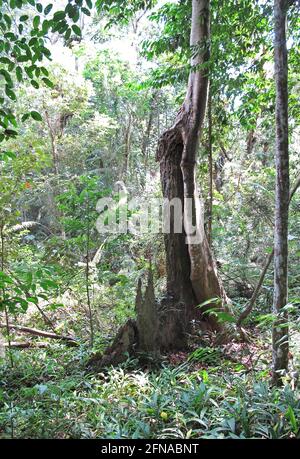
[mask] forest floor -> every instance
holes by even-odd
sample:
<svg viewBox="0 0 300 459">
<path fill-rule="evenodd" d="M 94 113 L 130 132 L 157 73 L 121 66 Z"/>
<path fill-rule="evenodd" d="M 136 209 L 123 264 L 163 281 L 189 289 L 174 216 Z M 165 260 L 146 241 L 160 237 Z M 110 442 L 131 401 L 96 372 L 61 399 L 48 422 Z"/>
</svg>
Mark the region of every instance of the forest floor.
<svg viewBox="0 0 300 459">
<path fill-rule="evenodd" d="M 62 344 L 52 344 L 46 349 L 13 351 L 14 367 L 10 367 L 9 359 L 0 359 L 0 438 L 245 438 L 299 438 L 300 416 L 300 394 L 294 380 L 288 375 L 283 390 L 270 387 L 270 335 L 256 330 L 251 344 L 235 343 L 216 348 L 206 346 L 196 347 L 188 353 L 184 352 L 170 354 L 159 362 L 153 361 L 142 367 L 138 360 L 129 359 L 122 365 L 96 373 L 87 372 L 87 362 L 91 354 L 87 347 L 82 345 L 76 348 L 69 348 Z M 299 365 L 299 354 L 292 357 Z M 293 335 L 294 345 L 300 336 Z"/>
</svg>

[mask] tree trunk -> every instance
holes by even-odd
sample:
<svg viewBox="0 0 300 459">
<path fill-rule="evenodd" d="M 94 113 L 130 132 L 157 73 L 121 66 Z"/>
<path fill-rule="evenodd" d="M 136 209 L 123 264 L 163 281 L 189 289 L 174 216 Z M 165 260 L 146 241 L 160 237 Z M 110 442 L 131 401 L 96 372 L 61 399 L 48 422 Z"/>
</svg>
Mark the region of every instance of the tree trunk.
<svg viewBox="0 0 300 459">
<path fill-rule="evenodd" d="M 212 245 L 212 222 L 213 214 L 212 216 L 213 210 L 213 169 L 212 146 L 212 103 L 211 90 L 209 91 L 208 106 L 208 144 L 207 148 L 208 152 L 209 188 L 208 205 L 207 230 L 207 237 L 210 249 Z"/>
<path fill-rule="evenodd" d="M 282 372 L 288 368 L 288 351 L 289 347 L 288 340 L 287 314 L 281 309 L 287 304 L 288 232 L 289 183 L 288 125 L 288 72 L 286 38 L 286 17 L 288 6 L 288 0 L 274 0 L 274 49 L 275 71 L 276 99 L 276 152 L 275 156 L 276 166 L 276 183 L 275 216 L 274 255 L 274 290 L 273 311 L 277 318 L 273 328 L 273 382 L 277 385 L 281 383 Z"/>
<path fill-rule="evenodd" d="M 60 340 L 65 341 L 71 346 L 77 346 L 78 344 L 75 339 L 74 337 L 65 335 L 59 335 L 55 333 L 46 332 L 46 331 L 17 325 L 9 324 L 10 331 L 11 330 L 15 330 L 22 333 L 27 333 L 32 335 L 45 337 L 47 338 Z M 7 328 L 7 325 L 3 323 L 0 323 L 0 328 Z"/>
<path fill-rule="evenodd" d="M 186 97 L 172 128 L 166 131 L 160 138 L 157 157 L 160 162 L 163 196 L 169 200 L 179 198 L 183 205 L 184 230 L 182 234 L 171 233 L 166 235 L 165 240 L 167 256 L 167 267 L 168 291 L 176 301 L 183 304 L 186 329 L 191 320 L 199 318 L 201 311 L 196 306 L 203 302 L 216 297 L 220 298 L 220 305 L 213 302 L 207 307 L 223 307 L 227 300 L 222 284 L 218 276 L 215 263 L 205 234 L 202 207 L 195 179 L 195 168 L 199 139 L 207 105 L 208 79 L 207 63 L 209 59 L 209 0 L 192 0 L 192 26 L 190 43 L 194 56 L 191 60 L 191 68 Z M 213 328 L 219 329 L 219 325 L 211 315 L 209 319 Z M 188 200 L 192 201 L 191 209 L 187 206 Z"/>
<path fill-rule="evenodd" d="M 120 330 L 113 344 L 105 353 L 100 362 L 100 366 L 117 363 L 124 360 L 124 352 L 132 352 L 139 351 L 155 353 L 161 351 L 182 349 L 187 347 L 187 337 L 193 322 L 202 320 L 202 310 L 197 306 L 201 303 L 208 302 L 206 308 L 224 308 L 227 302 L 227 298 L 221 282 L 218 276 L 216 266 L 205 234 L 203 213 L 195 178 L 196 158 L 201 128 L 203 123 L 207 103 L 208 81 L 207 63 L 209 59 L 209 0 L 192 0 L 192 21 L 190 45 L 194 56 L 191 60 L 191 69 L 185 101 L 179 111 L 173 126 L 160 136 L 157 152 L 157 159 L 160 163 L 161 183 L 164 198 L 169 202 L 176 198 L 181 202 L 183 210 L 180 223 L 182 232 L 178 232 L 178 223 L 174 209 L 170 208 L 170 232 L 165 235 L 167 278 L 167 294 L 159 304 L 155 301 L 152 274 L 150 269 L 147 289 L 143 297 L 139 283 L 136 303 L 137 321 L 129 320 Z M 208 322 L 207 326 L 218 331 L 220 337 L 224 338 L 224 331 L 213 315 L 204 315 Z M 100 360 L 96 356 L 91 363 L 93 365 Z M 207 301 L 218 298 L 218 301 Z"/>
<path fill-rule="evenodd" d="M 50 138 L 51 144 L 52 159 L 53 163 L 53 167 L 55 175 L 58 175 L 58 171 L 59 167 L 58 163 L 59 163 L 57 147 L 57 143 L 55 130 L 51 124 L 50 118 L 49 117 L 48 112 L 45 108 L 45 116 L 49 131 Z"/>
<path fill-rule="evenodd" d="M 132 116 L 130 112 L 129 111 L 128 120 L 128 124 L 126 128 L 124 142 L 124 160 L 122 173 L 122 177 L 126 178 L 128 170 L 128 165 L 130 150 L 131 139 L 132 121 Z"/>
<path fill-rule="evenodd" d="M 148 163 L 148 159 L 149 155 L 148 152 L 150 136 L 153 125 L 154 120 L 155 108 L 159 92 L 155 91 L 152 95 L 150 104 L 150 108 L 149 117 L 148 119 L 146 131 L 143 137 L 142 146 L 142 153 L 145 159 L 145 166 L 147 170 Z"/>
<path fill-rule="evenodd" d="M 249 158 L 252 154 L 256 140 L 255 135 L 254 129 L 250 130 L 247 137 L 246 148 L 247 155 L 247 159 L 249 159 Z"/>
</svg>

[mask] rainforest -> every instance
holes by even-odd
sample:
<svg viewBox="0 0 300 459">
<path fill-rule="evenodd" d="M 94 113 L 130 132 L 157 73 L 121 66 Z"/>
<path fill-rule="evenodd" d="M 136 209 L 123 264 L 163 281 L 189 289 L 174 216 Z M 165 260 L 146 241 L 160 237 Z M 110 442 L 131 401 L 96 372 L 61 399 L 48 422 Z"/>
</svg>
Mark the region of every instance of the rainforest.
<svg viewBox="0 0 300 459">
<path fill-rule="evenodd" d="M 0 439 L 110 439 L 101 452 L 134 455 L 134 444 L 122 447 L 121 440 L 154 439 L 166 442 L 150 446 L 152 454 L 185 453 L 197 440 L 300 439 L 300 217 L 300 76 L 300 2 L 295 0 L 56 0 L 0 0 Z M 172 439 L 193 441 L 188 445 L 166 443 Z"/>
</svg>

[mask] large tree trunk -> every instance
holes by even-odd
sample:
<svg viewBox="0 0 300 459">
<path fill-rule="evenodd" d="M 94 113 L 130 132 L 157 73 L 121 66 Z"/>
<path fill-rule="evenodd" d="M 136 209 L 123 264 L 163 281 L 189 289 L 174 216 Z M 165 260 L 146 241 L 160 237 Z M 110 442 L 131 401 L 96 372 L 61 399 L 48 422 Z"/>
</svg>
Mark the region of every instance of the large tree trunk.
<svg viewBox="0 0 300 459">
<path fill-rule="evenodd" d="M 223 307 L 227 300 L 223 287 L 217 273 L 216 267 L 204 230 L 202 205 L 195 180 L 195 171 L 197 151 L 207 103 L 208 83 L 208 76 L 207 63 L 209 59 L 209 0 L 193 0 L 191 38 L 190 43 L 194 56 L 191 60 L 191 68 L 186 97 L 173 126 L 162 135 L 158 147 L 157 158 L 160 162 L 161 172 L 161 180 L 164 197 L 168 199 L 179 198 L 183 204 L 184 224 L 184 231 L 181 235 L 172 232 L 166 236 L 168 292 L 172 294 L 175 300 L 184 304 L 186 326 L 193 319 L 199 318 L 201 312 L 197 305 L 210 299 L 218 297 L 220 301 L 217 307 Z M 218 328 L 217 323 L 211 315 L 210 320 L 213 327 Z M 191 211 L 187 204 L 188 200 L 192 201 Z M 208 307 L 217 306 L 213 301 Z"/>
<path fill-rule="evenodd" d="M 275 70 L 276 96 L 276 183 L 275 216 L 274 257 L 274 291 L 273 312 L 278 317 L 273 327 L 273 381 L 276 385 L 281 383 L 281 372 L 288 369 L 288 339 L 287 314 L 281 309 L 287 304 L 287 279 L 288 257 L 288 218 L 289 196 L 289 164 L 288 141 L 288 72 L 286 38 L 286 17 L 288 6 L 288 0 L 275 0 L 274 3 L 274 48 Z"/>
<path fill-rule="evenodd" d="M 192 22 L 190 43 L 192 50 L 191 68 L 185 100 L 172 127 L 163 133 L 159 141 L 157 152 L 157 159 L 160 163 L 161 181 L 163 196 L 169 203 L 175 198 L 181 202 L 183 210 L 183 217 L 180 222 L 182 231 L 178 233 L 178 223 L 175 212 L 170 211 L 170 232 L 165 235 L 167 278 L 167 296 L 158 304 L 155 299 L 151 270 L 144 297 L 139 283 L 136 305 L 137 322 L 128 321 L 120 331 L 111 347 L 107 350 L 100 365 L 119 362 L 125 346 L 128 352 L 137 351 L 152 352 L 181 349 L 187 346 L 187 337 L 193 322 L 203 319 L 202 312 L 198 305 L 208 300 L 207 308 L 224 308 L 227 302 L 227 298 L 217 273 L 216 266 L 205 234 L 202 207 L 195 179 L 196 156 L 207 103 L 208 81 L 207 63 L 209 59 L 209 0 L 192 0 Z M 213 315 L 206 315 L 208 326 L 218 331 L 224 339 L 223 329 Z M 208 301 L 218 298 L 218 301 Z"/>
</svg>

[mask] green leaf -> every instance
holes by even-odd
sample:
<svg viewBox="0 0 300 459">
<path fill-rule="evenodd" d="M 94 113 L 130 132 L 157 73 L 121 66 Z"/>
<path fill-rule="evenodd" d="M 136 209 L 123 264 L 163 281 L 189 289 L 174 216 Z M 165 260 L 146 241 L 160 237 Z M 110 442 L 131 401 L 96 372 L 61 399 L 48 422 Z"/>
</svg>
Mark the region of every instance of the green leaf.
<svg viewBox="0 0 300 459">
<path fill-rule="evenodd" d="M 220 298 L 216 297 L 209 299 L 198 305 L 196 306 L 200 308 L 201 308 L 209 304 L 216 304 L 220 303 Z"/>
<path fill-rule="evenodd" d="M 83 7 L 82 9 L 81 7 L 81 10 L 85 15 L 90 16 L 91 16 L 91 11 L 90 13 L 89 9 Z"/>
<path fill-rule="evenodd" d="M 16 159 L 16 157 L 17 157 L 15 153 L 10 151 L 6 151 L 2 152 L 2 154 L 4 160 L 11 159 L 9 160 Z M 10 283 L 12 283 L 11 281 Z"/>
<path fill-rule="evenodd" d="M 6 22 L 8 26 L 8 28 L 10 28 L 12 24 L 12 20 L 11 17 L 6 14 L 4 14 L 3 17 Z"/>
<path fill-rule="evenodd" d="M 7 65 L 11 64 L 12 62 L 10 59 L 4 56 L 5 57 L 0 57 L 0 62 Z"/>
<path fill-rule="evenodd" d="M 49 76 L 49 72 L 48 71 L 45 67 L 42 67 L 40 68 L 42 73 L 46 76 Z"/>
<path fill-rule="evenodd" d="M 30 113 L 25 113 L 22 117 L 21 119 L 23 123 L 24 122 L 30 117 Z"/>
<path fill-rule="evenodd" d="M 6 115 L 6 119 L 15 127 L 17 127 L 17 123 L 15 117 L 12 113 L 7 113 Z"/>
<path fill-rule="evenodd" d="M 24 299 L 20 297 L 14 297 L 13 299 L 13 303 L 16 304 L 20 304 L 21 307 L 24 312 L 26 312 L 28 308 L 28 302 Z"/>
<path fill-rule="evenodd" d="M 33 22 L 33 26 L 36 30 L 39 26 L 40 22 L 40 15 L 39 17 L 38 15 L 34 17 Z"/>
<path fill-rule="evenodd" d="M 42 80 L 46 85 L 47 86 L 51 88 L 55 87 L 54 86 L 54 85 L 51 80 L 50 80 L 47 78 L 42 78 Z"/>
<path fill-rule="evenodd" d="M 291 425 L 294 432 L 295 433 L 297 433 L 299 427 L 298 424 L 293 408 L 289 405 L 287 410 L 286 412 L 286 416 L 288 420 L 289 420 Z"/>
<path fill-rule="evenodd" d="M 18 81 L 21 82 L 23 81 L 23 75 L 22 68 L 19 66 L 17 66 L 16 69 L 16 76 Z"/>
<path fill-rule="evenodd" d="M 36 297 L 27 297 L 27 301 L 35 304 L 38 304 L 38 298 Z"/>
<path fill-rule="evenodd" d="M 39 85 L 37 81 L 35 80 L 31 80 L 31 84 L 35 89 L 39 89 Z"/>
<path fill-rule="evenodd" d="M 65 39 L 67 42 L 70 38 L 72 32 L 71 28 L 68 28 L 65 34 Z"/>
<path fill-rule="evenodd" d="M 44 290 L 48 290 L 52 288 L 57 288 L 58 286 L 55 282 L 49 279 L 48 279 L 41 281 L 40 286 L 41 284 L 41 286 Z"/>
<path fill-rule="evenodd" d="M 27 15 L 22 15 L 19 20 L 22 22 L 24 22 L 28 20 L 29 18 L 29 16 Z"/>
<path fill-rule="evenodd" d="M 46 300 L 50 299 L 47 297 L 49 296 L 42 293 L 39 293 L 38 296 L 39 297 L 45 300 Z"/>
<path fill-rule="evenodd" d="M 66 5 L 65 11 L 72 20 L 77 15 L 77 11 L 78 11 L 76 6 L 71 4 L 72 3 L 68 3 L 67 7 Z"/>
<path fill-rule="evenodd" d="M 46 6 L 44 10 L 44 14 L 47 15 L 49 14 L 53 7 L 53 4 L 50 4 Z"/>
<path fill-rule="evenodd" d="M 40 50 L 44 55 L 50 59 L 51 55 L 51 54 L 50 50 L 43 46 L 40 48 Z"/>
<path fill-rule="evenodd" d="M 51 25 L 51 21 L 45 19 L 42 24 L 42 31 L 45 36 L 47 34 L 49 30 Z"/>
<path fill-rule="evenodd" d="M 23 56 L 18 56 L 17 58 L 17 62 L 26 62 L 31 59 L 26 55 L 21 55 Z"/>
<path fill-rule="evenodd" d="M 64 307 L 64 304 L 60 303 L 52 303 L 48 305 L 49 309 L 52 310 L 56 310 L 56 309 Z"/>
<path fill-rule="evenodd" d="M 4 131 L 6 136 L 15 137 L 18 135 L 18 132 L 14 130 L 11 129 L 7 129 Z"/>
<path fill-rule="evenodd" d="M 226 312 L 220 311 L 216 311 L 218 321 L 220 322 L 224 322 L 235 323 L 236 321 L 234 317 L 228 313 Z"/>
<path fill-rule="evenodd" d="M 7 275 L 2 271 L 0 271 L 0 282 L 3 282 L 9 284 L 13 284 L 13 278 Z M 9 152 L 5 152 L 6 154 Z"/>
<path fill-rule="evenodd" d="M 66 15 L 65 11 L 58 11 L 54 14 L 53 18 L 54 22 L 57 22 L 63 19 L 65 19 Z"/>
<path fill-rule="evenodd" d="M 10 72 L 8 72 L 4 69 L 0 69 L 0 75 L 4 75 L 3 76 L 5 79 L 8 85 L 12 86 L 13 85 L 11 77 L 9 73 Z"/>
<path fill-rule="evenodd" d="M 16 101 L 17 97 L 16 99 L 16 95 L 14 91 L 12 90 L 6 85 L 5 88 L 5 92 L 6 94 L 11 100 Z"/>
<path fill-rule="evenodd" d="M 73 26 L 72 24 L 72 28 L 73 32 L 78 36 L 81 36 L 81 31 L 80 27 L 74 24 Z"/>
<path fill-rule="evenodd" d="M 33 119 L 37 121 L 42 121 L 42 116 L 36 111 L 31 111 L 30 114 Z"/>
</svg>

